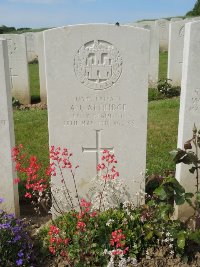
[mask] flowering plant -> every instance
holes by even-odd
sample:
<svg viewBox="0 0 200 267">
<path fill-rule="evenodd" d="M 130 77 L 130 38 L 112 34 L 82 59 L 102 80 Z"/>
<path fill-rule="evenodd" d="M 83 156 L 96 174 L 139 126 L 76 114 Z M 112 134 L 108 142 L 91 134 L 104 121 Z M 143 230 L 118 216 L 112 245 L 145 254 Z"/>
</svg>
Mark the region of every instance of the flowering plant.
<svg viewBox="0 0 200 267">
<path fill-rule="evenodd" d="M 94 190 L 89 191 L 87 200 L 79 197 L 75 176 L 78 165 L 72 163 L 72 153 L 65 149 L 50 147 L 50 157 L 51 161 L 46 171 L 44 176 L 40 176 L 41 165 L 34 156 L 29 159 L 25 154 L 21 153 L 22 146 L 13 150 L 13 157 L 16 163 L 16 168 L 18 172 L 27 174 L 27 180 L 25 184 L 27 192 L 25 196 L 31 199 L 38 204 L 43 204 L 47 209 L 53 202 L 53 211 L 61 216 L 52 221 L 50 225 L 42 230 L 39 235 L 44 241 L 44 246 L 48 248 L 50 253 L 55 256 L 61 256 L 69 266 L 102 266 L 106 265 L 110 267 L 118 266 L 121 267 L 136 263 L 141 257 L 148 256 L 148 251 L 156 249 L 159 247 L 166 247 L 168 252 L 172 256 L 176 254 L 184 254 L 187 235 L 186 227 L 179 221 L 173 220 L 170 217 L 174 210 L 172 203 L 169 202 L 165 203 L 161 195 L 162 189 L 157 189 L 152 197 L 146 196 L 146 193 L 142 190 L 136 194 L 137 203 L 134 205 L 132 200 L 127 195 L 126 187 L 120 177 L 116 167 L 117 161 L 114 155 L 107 150 L 103 151 L 101 162 L 97 167 L 98 174 L 94 181 Z M 65 178 L 65 172 L 71 175 L 74 187 L 73 191 L 69 188 Z M 48 177 L 61 176 L 60 187 L 55 186 Z M 144 199 L 146 197 L 146 204 L 142 204 Z"/>
<path fill-rule="evenodd" d="M 28 233 L 27 228 L 25 224 L 22 220 L 15 218 L 13 214 L 8 214 L 2 210 L 0 210 L 0 266 L 19 266 L 28 267 L 32 266 L 31 261 L 32 263 L 32 243 Z M 4 201 L 0 198 L 0 204 Z"/>
</svg>

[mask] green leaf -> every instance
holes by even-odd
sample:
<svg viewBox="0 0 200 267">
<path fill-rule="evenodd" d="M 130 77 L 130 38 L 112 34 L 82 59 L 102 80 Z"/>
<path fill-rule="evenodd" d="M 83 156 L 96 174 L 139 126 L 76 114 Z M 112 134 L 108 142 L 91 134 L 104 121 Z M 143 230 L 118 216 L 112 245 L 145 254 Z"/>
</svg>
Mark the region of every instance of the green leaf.
<svg viewBox="0 0 200 267">
<path fill-rule="evenodd" d="M 177 149 L 176 149 L 170 152 L 170 153 L 173 157 L 173 161 L 177 164 L 183 161 L 180 160 L 186 155 L 186 151 L 183 150 L 179 148 Z"/>
<path fill-rule="evenodd" d="M 198 202 L 199 204 L 200 202 L 200 193 L 199 190 L 196 194 L 196 199 Z"/>
<path fill-rule="evenodd" d="M 185 157 L 183 157 L 182 162 L 186 164 L 193 164 L 191 163 L 196 164 L 198 163 L 198 158 L 196 154 L 192 151 L 189 151 Z"/>
<path fill-rule="evenodd" d="M 153 231 L 149 231 L 151 232 L 145 233 L 145 240 L 150 240 L 153 236 Z"/>
<path fill-rule="evenodd" d="M 181 231 L 178 233 L 177 244 L 180 249 L 184 249 L 185 245 L 185 232 L 183 231 Z"/>
<path fill-rule="evenodd" d="M 154 191 L 155 195 L 159 197 L 160 200 L 164 200 L 167 199 L 167 194 L 163 187 L 161 186 L 159 187 Z"/>
<path fill-rule="evenodd" d="M 195 167 L 193 167 L 189 169 L 190 173 L 194 174 L 194 173 L 197 168 Z"/>
<path fill-rule="evenodd" d="M 194 197 L 194 194 L 189 192 L 190 193 L 185 193 L 185 198 L 188 199 Z"/>
<path fill-rule="evenodd" d="M 176 164 L 181 163 L 181 162 L 185 164 L 197 164 L 198 160 L 198 158 L 196 154 L 192 151 L 185 152 L 187 151 L 178 148 L 178 149 L 171 151 L 170 154 L 174 157 L 173 159 Z"/>
<path fill-rule="evenodd" d="M 174 197 L 175 202 L 177 205 L 181 205 L 185 203 L 185 199 L 184 195 L 179 195 L 177 193 Z"/>
<path fill-rule="evenodd" d="M 181 194 L 185 193 L 185 189 L 184 188 L 178 181 L 175 177 L 169 177 L 165 178 L 165 179 L 163 183 L 163 185 L 170 184 L 173 188 L 173 189 L 176 193 L 180 195 Z"/>
<path fill-rule="evenodd" d="M 169 205 L 167 205 L 165 206 L 160 207 L 159 214 L 162 219 L 167 220 L 169 219 L 169 213 L 171 208 L 171 206 L 169 210 Z"/>
</svg>

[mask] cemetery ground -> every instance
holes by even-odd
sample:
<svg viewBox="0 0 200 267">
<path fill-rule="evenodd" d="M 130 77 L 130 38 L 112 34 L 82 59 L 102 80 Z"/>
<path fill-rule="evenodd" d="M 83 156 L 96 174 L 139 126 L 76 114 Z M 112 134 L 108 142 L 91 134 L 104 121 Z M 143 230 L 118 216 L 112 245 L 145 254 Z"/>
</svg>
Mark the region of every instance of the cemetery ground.
<svg viewBox="0 0 200 267">
<path fill-rule="evenodd" d="M 160 206 L 154 200 L 148 205 L 143 206 L 132 211 L 132 216 L 134 216 L 135 223 L 134 225 L 126 214 L 128 207 L 117 212 L 104 212 L 98 218 L 99 230 L 98 234 L 103 235 L 100 240 L 104 242 L 108 235 L 112 233 L 113 240 L 109 243 L 116 245 L 125 255 L 126 251 L 126 247 L 124 247 L 125 237 L 129 240 L 133 239 L 135 243 L 139 247 L 130 247 L 132 259 L 128 265 L 120 265 L 118 266 L 136 266 L 140 267 L 145 266 L 149 267 L 158 266 L 158 267 L 171 266 L 183 267 L 190 266 L 200 266 L 200 257 L 194 258 L 195 252 L 200 250 L 193 242 L 187 240 L 187 251 L 184 250 L 187 236 L 183 225 L 178 223 L 174 223 L 170 220 L 171 196 L 167 196 L 167 202 L 163 201 L 162 189 L 158 188 L 157 195 L 161 202 Z M 157 99 L 153 101 L 149 101 L 148 108 L 147 164 L 147 177 L 154 178 L 157 183 L 161 177 L 165 177 L 168 173 L 174 175 L 175 165 L 169 152 L 177 147 L 178 118 L 180 98 L 176 97 L 166 99 L 154 89 L 149 89 L 149 99 Z M 49 239 L 53 242 L 51 248 L 52 253 L 57 249 L 62 251 L 62 246 L 69 241 L 66 239 L 55 239 L 60 229 L 52 225 L 50 231 L 48 226 L 40 231 L 39 235 L 36 239 L 36 234 L 41 226 L 49 219 L 48 215 L 40 217 L 36 216 L 29 202 L 24 201 L 25 188 L 19 182 L 19 190 L 21 206 L 21 216 L 32 220 L 30 227 L 33 237 L 37 240 L 34 251 L 36 257 L 34 266 L 41 266 L 48 267 L 59 266 L 75 266 L 79 267 L 88 266 L 105 266 L 105 259 L 108 259 L 108 255 L 103 255 L 101 250 L 97 251 L 95 243 L 92 247 L 87 247 L 91 236 L 84 236 L 84 225 L 82 220 L 80 219 L 77 230 L 73 238 L 79 237 L 79 245 L 74 241 L 75 246 L 71 249 L 70 253 L 73 263 L 69 265 L 67 261 L 62 259 L 62 256 L 56 257 L 50 256 L 46 244 Z M 47 110 L 39 108 L 31 108 L 28 106 L 21 109 L 14 109 L 14 120 L 16 144 L 23 144 L 26 150 L 29 155 L 37 155 L 38 161 L 46 165 L 48 164 L 48 143 Z M 29 64 L 31 87 L 32 103 L 37 103 L 39 100 L 39 89 L 38 68 L 38 64 Z M 56 221 L 56 225 L 61 227 L 68 222 L 69 234 L 73 232 L 76 226 L 73 218 L 79 215 L 74 213 L 66 215 L 63 219 Z M 167 53 L 161 53 L 160 58 L 160 79 L 166 78 L 167 58 Z M 154 230 L 156 224 L 164 230 L 160 237 L 161 242 L 154 251 L 153 247 L 155 246 L 155 235 Z M 87 220 L 90 203 L 82 201 L 81 203 L 83 210 L 82 218 Z M 116 219 L 125 230 L 122 234 L 121 230 L 113 232 L 111 230 L 112 224 Z M 90 230 L 92 235 L 95 225 L 95 216 L 89 221 L 87 226 Z M 179 256 L 174 257 L 174 251 L 191 261 L 189 265 L 181 261 Z M 96 253 L 92 260 L 85 251 L 88 250 Z M 140 255 L 141 262 L 137 264 L 134 261 L 135 255 Z M 172 191 L 181 190 L 171 179 L 172 183 L 174 187 Z M 172 250 L 174 237 L 176 236 L 177 245 Z M 143 237 L 137 235 L 141 230 L 145 232 Z M 144 220 L 142 223 L 138 219 L 141 215 Z M 80 259 L 77 258 L 77 251 L 79 251 Z M 139 252 L 147 251 L 146 255 Z M 101 263 L 97 264 L 97 258 Z M 114 267 L 119 265 L 110 265 Z M 57 247 L 54 246 L 56 241 Z M 19 260 L 17 265 L 20 266 Z M 142 242 L 138 241 L 142 238 Z"/>
<path fill-rule="evenodd" d="M 149 101 L 148 115 L 147 160 L 147 174 L 163 174 L 163 171 L 170 170 L 174 170 L 175 166 L 169 153 L 172 149 L 176 148 L 177 140 L 178 117 L 179 109 L 179 98 L 164 99 L 163 95 L 159 93 L 154 89 L 149 89 L 149 99 L 156 99 L 156 101 Z M 24 110 L 14 110 L 14 116 L 15 126 L 16 144 L 23 144 L 27 149 L 29 153 L 37 156 L 42 162 L 47 163 L 48 161 L 48 140 L 47 111 L 39 109 L 34 110 L 34 109 L 29 110 L 25 108 Z M 37 103 L 39 100 L 39 76 L 38 63 L 33 64 L 29 64 L 30 82 L 32 103 Z M 167 70 L 167 53 L 165 52 L 160 53 L 160 79 L 165 79 Z"/>
<path fill-rule="evenodd" d="M 153 90 L 148 94 L 152 94 L 156 101 L 149 101 L 148 112 L 148 122 L 147 155 L 147 177 L 160 176 L 170 172 L 174 173 L 175 167 L 169 152 L 175 148 L 176 148 L 177 140 L 178 115 L 179 111 L 179 97 L 175 97 L 170 99 L 159 99 L 164 97 Z M 25 107 L 22 110 L 14 109 L 14 120 L 16 144 L 23 144 L 26 150 L 29 155 L 36 155 L 39 161 L 46 165 L 48 164 L 48 141 L 47 110 L 38 108 L 34 109 Z M 43 225 L 49 218 L 49 216 L 37 217 L 34 212 L 29 203 L 24 200 L 25 188 L 19 183 L 19 190 L 21 206 L 21 215 L 26 217 L 32 220 L 32 225 L 30 226 L 31 232 L 35 234 L 39 227 Z M 162 262 L 163 258 L 167 259 L 169 251 L 166 247 L 163 246 L 163 250 L 157 251 L 157 255 L 154 259 L 141 262 L 139 266 L 165 266 L 161 264 L 176 264 L 176 266 L 189 266 L 180 263 L 180 258 L 173 259 L 169 254 L 169 261 Z M 39 90 L 38 63 L 29 64 L 31 88 L 32 103 L 37 103 L 39 100 Z M 65 266 L 61 258 L 51 259 L 51 257 L 47 256 L 45 249 L 37 254 L 39 259 L 36 266 L 40 266 L 41 262 L 45 266 Z M 167 60 L 167 53 L 162 53 L 160 57 L 160 78 L 166 78 Z M 47 233 L 44 229 L 40 235 L 44 239 Z M 149 257 L 153 256 L 153 252 L 149 249 Z M 90 266 L 99 266 L 97 265 L 87 265 Z M 129 266 L 134 266 L 130 264 Z"/>
</svg>

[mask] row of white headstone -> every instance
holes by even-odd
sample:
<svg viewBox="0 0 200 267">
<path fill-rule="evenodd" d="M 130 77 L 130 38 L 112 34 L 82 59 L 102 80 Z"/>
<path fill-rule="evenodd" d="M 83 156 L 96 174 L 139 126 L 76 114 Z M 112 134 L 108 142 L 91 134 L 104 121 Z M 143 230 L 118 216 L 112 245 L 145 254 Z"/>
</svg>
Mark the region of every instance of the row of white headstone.
<svg viewBox="0 0 200 267">
<path fill-rule="evenodd" d="M 12 96 L 19 100 L 23 104 L 30 104 L 31 100 L 28 67 L 28 63 L 38 59 L 39 63 L 40 91 L 40 96 L 41 102 L 46 103 L 47 101 L 45 68 L 44 59 L 44 45 L 43 32 L 32 33 L 31 32 L 19 35 L 15 34 L 2 34 L 0 38 L 5 38 L 8 42 L 8 46 L 10 70 L 10 76 L 12 92 Z M 200 19 L 197 17 L 192 19 L 187 19 L 173 18 L 171 21 L 164 19 L 153 21 L 144 21 L 130 24 L 130 25 L 144 28 L 150 30 L 150 46 L 149 69 L 148 79 L 149 83 L 149 87 L 154 87 L 157 85 L 159 73 L 159 50 L 164 51 L 169 51 L 168 64 L 168 72 L 167 77 L 173 81 L 170 82 L 174 85 L 180 85 L 181 81 L 181 75 L 183 56 L 183 42 L 186 23 L 191 20 L 196 20 Z"/>
<path fill-rule="evenodd" d="M 46 88 L 45 84 L 44 63 L 44 50 L 43 52 L 44 45 L 43 40 L 43 36 L 42 32 L 38 33 L 14 34 L 1 34 L 0 38 L 6 39 L 8 43 L 9 67 L 11 86 L 12 96 L 23 104 L 30 104 L 31 102 L 30 84 L 29 79 L 29 74 L 28 63 L 34 61 L 36 58 L 39 62 L 40 92 L 40 96 L 41 102 L 46 103 Z"/>
<path fill-rule="evenodd" d="M 126 182 L 130 193 L 134 198 L 139 190 L 144 188 L 144 182 L 146 158 L 147 117 L 148 91 L 148 73 L 150 34 L 148 30 L 130 26 L 98 25 L 91 25 L 70 26 L 44 31 L 43 35 L 44 41 L 44 51 L 46 82 L 48 101 L 48 114 L 49 144 L 58 147 L 66 147 L 75 154 L 76 161 L 81 167 L 76 175 L 78 191 L 84 196 L 90 186 L 90 182 L 96 175 L 96 167 L 99 162 L 104 148 L 114 152 L 118 160 L 118 168 L 121 176 Z M 200 77 L 198 73 L 200 69 L 200 21 L 186 24 L 183 64 L 183 73 L 180 116 L 178 146 L 183 148 L 183 142 L 190 138 L 194 122 L 200 128 L 199 113 Z M 0 164 L 1 171 L 0 196 L 6 199 L 6 209 L 18 213 L 18 199 L 16 187 L 13 183 L 14 175 L 11 160 L 11 148 L 14 144 L 14 139 L 10 90 L 8 55 L 5 40 L 0 40 L 0 102 L 0 145 L 2 149 Z M 189 177 L 189 173 L 182 164 L 177 171 L 177 177 L 185 187 L 187 191 L 194 191 L 195 180 Z M 180 210 L 180 216 L 184 217 L 189 211 L 185 208 Z M 53 183 L 58 187 L 61 179 L 53 177 Z"/>
<path fill-rule="evenodd" d="M 172 85 L 176 86 L 180 86 L 181 84 L 182 71 L 183 53 L 184 42 L 185 28 L 186 23 L 193 21 L 199 21 L 200 17 L 195 17 L 191 18 L 184 19 L 178 18 L 174 18 L 170 20 L 163 19 L 154 21 L 143 21 L 130 24 L 137 27 L 143 27 L 150 30 L 151 34 L 150 54 L 149 75 L 149 86 L 153 87 L 157 84 L 158 80 L 159 64 L 159 51 L 168 51 L 168 60 L 167 77 Z"/>
<path fill-rule="evenodd" d="M 10 64 L 10 77 L 11 81 L 12 95 L 17 99 L 23 104 L 30 104 L 31 99 L 29 78 L 28 71 L 28 63 L 38 59 L 39 63 L 40 91 L 41 102 L 46 103 L 47 99 L 46 90 L 46 83 L 44 61 L 44 50 L 43 33 L 41 32 L 34 33 L 32 32 L 18 35 L 16 34 L 2 34 L 1 37 L 7 39 L 8 43 L 9 58 Z M 133 23 L 132 25 L 145 28 L 151 31 L 150 44 L 149 74 L 149 86 L 152 87 L 156 85 L 158 80 L 159 62 L 159 45 L 161 50 L 168 50 L 168 44 L 169 20 L 158 20 L 156 21 L 146 21 L 137 23 Z"/>
</svg>

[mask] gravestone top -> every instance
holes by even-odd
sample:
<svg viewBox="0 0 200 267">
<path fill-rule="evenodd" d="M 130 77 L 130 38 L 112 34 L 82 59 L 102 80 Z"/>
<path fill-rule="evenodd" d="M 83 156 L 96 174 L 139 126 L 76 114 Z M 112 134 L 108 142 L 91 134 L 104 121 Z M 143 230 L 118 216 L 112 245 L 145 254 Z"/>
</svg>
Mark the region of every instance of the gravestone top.
<svg viewBox="0 0 200 267">
<path fill-rule="evenodd" d="M 181 21 L 177 21 L 173 22 L 170 23 L 169 34 L 169 42 L 168 63 L 168 71 L 167 78 L 171 80 L 170 83 L 175 86 L 180 86 L 181 84 L 182 72 L 183 52 L 184 41 L 185 27 L 185 22 L 186 21 L 182 20 Z"/>
<path fill-rule="evenodd" d="M 77 175 L 78 186 L 81 196 L 87 193 L 92 179 L 96 176 L 96 166 L 100 161 L 103 149 L 107 149 L 115 154 L 118 160 L 121 177 L 125 179 L 133 198 L 140 187 L 144 188 L 144 180 L 140 173 L 145 171 L 146 154 L 147 108 L 148 67 L 149 59 L 149 31 L 131 26 L 118 26 L 103 24 L 89 25 L 78 25 L 49 30 L 44 32 L 46 74 L 47 78 L 48 106 L 50 145 L 66 147 L 74 154 L 78 163 L 81 167 Z M 59 184 L 58 179 L 55 184 Z"/>
<path fill-rule="evenodd" d="M 23 104 L 29 104 L 31 100 L 30 93 L 30 92 L 28 65 L 26 47 L 26 40 L 24 35 L 22 34 L 1 34 L 1 37 L 7 40 L 8 42 L 8 51 L 9 61 L 10 71 L 10 75 L 12 94 L 13 97 L 18 100 Z"/>
</svg>

